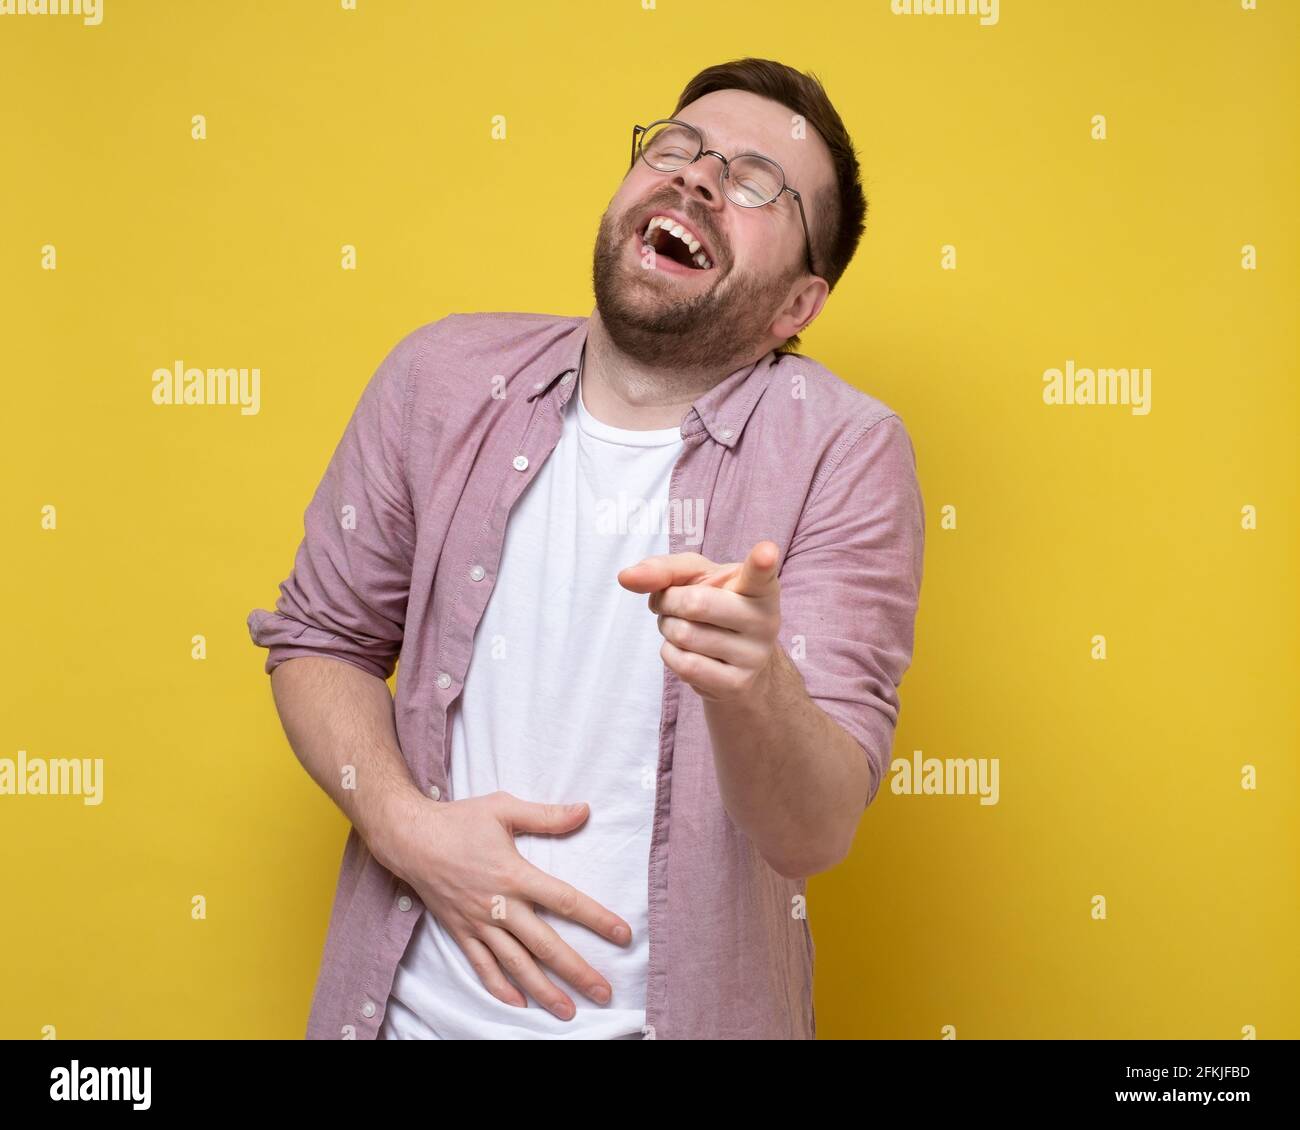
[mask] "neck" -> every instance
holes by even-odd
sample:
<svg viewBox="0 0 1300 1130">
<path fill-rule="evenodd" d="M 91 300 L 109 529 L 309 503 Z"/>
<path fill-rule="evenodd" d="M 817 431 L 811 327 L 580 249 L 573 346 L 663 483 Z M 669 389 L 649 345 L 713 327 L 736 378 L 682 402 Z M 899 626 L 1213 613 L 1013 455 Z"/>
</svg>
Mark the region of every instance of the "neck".
<svg viewBox="0 0 1300 1130">
<path fill-rule="evenodd" d="M 581 365 L 581 388 L 584 406 L 597 419 L 612 426 L 635 430 L 650 430 L 678 427 L 692 404 L 740 366 L 735 364 L 725 372 L 711 366 L 689 369 L 676 366 L 662 368 L 642 362 L 620 350 L 608 335 L 597 310 L 592 310 Z"/>
</svg>

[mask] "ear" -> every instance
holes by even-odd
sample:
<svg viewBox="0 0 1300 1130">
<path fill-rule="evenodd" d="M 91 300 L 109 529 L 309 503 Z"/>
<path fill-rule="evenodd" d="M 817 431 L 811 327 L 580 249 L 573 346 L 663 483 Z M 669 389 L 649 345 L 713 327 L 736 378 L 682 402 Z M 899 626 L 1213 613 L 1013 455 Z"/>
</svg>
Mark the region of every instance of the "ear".
<svg viewBox="0 0 1300 1130">
<path fill-rule="evenodd" d="M 819 276 L 805 276 L 795 286 L 791 294 L 770 327 L 770 333 L 783 341 L 805 330 L 819 315 L 829 294 L 828 284 Z"/>
</svg>

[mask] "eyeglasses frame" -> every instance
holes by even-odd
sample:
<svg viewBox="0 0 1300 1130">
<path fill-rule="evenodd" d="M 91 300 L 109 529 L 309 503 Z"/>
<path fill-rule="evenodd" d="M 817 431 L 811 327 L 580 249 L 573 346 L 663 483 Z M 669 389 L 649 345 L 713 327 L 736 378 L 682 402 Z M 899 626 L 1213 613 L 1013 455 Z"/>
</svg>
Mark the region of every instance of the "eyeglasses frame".
<svg viewBox="0 0 1300 1130">
<path fill-rule="evenodd" d="M 646 159 L 641 144 L 642 135 L 660 124 L 672 124 L 684 127 L 693 132 L 699 140 L 700 152 L 679 168 L 684 168 L 706 155 L 715 156 L 721 163 L 719 175 L 720 184 L 729 177 L 730 160 L 715 150 L 705 149 L 703 135 L 697 127 L 678 119 L 656 119 L 645 126 L 637 124 L 633 126 L 632 147 L 629 170 L 634 166 L 639 153 L 649 168 L 663 176 L 680 170 L 659 170 Z M 762 207 L 778 200 L 783 192 L 788 192 L 797 203 L 805 237 L 806 256 L 809 273 L 816 274 L 812 256 L 810 235 L 801 194 L 787 183 L 784 170 L 780 163 L 764 154 L 747 152 L 736 155 L 759 157 L 775 166 L 781 175 L 782 187 L 770 200 L 757 205 L 743 205 L 724 192 L 725 198 L 738 206 L 747 208 Z"/>
</svg>

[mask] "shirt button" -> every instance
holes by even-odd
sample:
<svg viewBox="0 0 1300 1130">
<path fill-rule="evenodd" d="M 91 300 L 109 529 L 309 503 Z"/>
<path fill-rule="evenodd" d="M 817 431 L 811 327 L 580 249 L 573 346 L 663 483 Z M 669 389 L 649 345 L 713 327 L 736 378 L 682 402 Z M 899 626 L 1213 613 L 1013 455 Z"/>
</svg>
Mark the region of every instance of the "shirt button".
<svg viewBox="0 0 1300 1130">
<path fill-rule="evenodd" d="M 407 896 L 403 895 L 398 899 L 397 904 L 400 910 L 404 912 L 409 911 L 412 906 L 412 900 Z"/>
<path fill-rule="evenodd" d="M 443 672 L 438 674 L 436 681 L 438 687 L 444 689 L 450 686 L 452 681 L 449 673 Z"/>
<path fill-rule="evenodd" d="M 483 567 L 479 565 L 475 565 L 469 570 L 469 575 L 473 581 L 481 581 L 485 575 L 485 571 Z"/>
<path fill-rule="evenodd" d="M 566 385 L 572 382 L 574 378 L 574 372 L 568 372 L 562 377 L 560 382 L 562 385 Z"/>
<path fill-rule="evenodd" d="M 364 1017 L 369 1018 L 373 1017 L 377 1010 L 376 1006 L 373 1001 L 366 1000 L 361 1007 L 361 1013 Z"/>
<path fill-rule="evenodd" d="M 728 427 L 724 427 L 720 432 L 721 437 L 725 439 L 731 438 L 733 434 L 733 430 Z"/>
<path fill-rule="evenodd" d="M 523 471 L 527 469 L 529 462 L 526 456 L 518 455 L 512 461 L 513 465 L 516 470 Z"/>
<path fill-rule="evenodd" d="M 441 799 L 441 789 L 436 784 L 430 786 L 429 793 L 432 799 L 436 801 Z"/>
</svg>

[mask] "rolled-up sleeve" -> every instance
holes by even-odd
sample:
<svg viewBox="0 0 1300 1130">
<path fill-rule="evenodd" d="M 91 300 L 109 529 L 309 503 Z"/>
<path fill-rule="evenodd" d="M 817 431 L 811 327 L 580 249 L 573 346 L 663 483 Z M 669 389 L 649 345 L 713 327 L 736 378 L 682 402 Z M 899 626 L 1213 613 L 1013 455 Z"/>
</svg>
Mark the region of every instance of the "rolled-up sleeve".
<svg viewBox="0 0 1300 1130">
<path fill-rule="evenodd" d="M 286 659 L 313 656 L 340 659 L 385 680 L 392 674 L 401 648 L 415 542 L 415 521 L 405 470 L 413 370 L 419 359 L 421 342 L 414 333 L 404 338 L 385 357 L 363 391 L 304 515 L 304 531 L 289 577 L 281 583 L 274 610 L 254 609 L 246 618 L 252 642 L 269 650 L 264 670 L 269 674 Z"/>
<path fill-rule="evenodd" d="M 925 519 L 911 440 L 897 415 L 887 414 L 864 421 L 857 434 L 846 437 L 847 450 L 812 489 L 780 572 L 782 640 L 802 674 L 808 696 L 862 746 L 871 770 L 869 806 L 888 770 L 900 707 L 899 686 L 912 658 L 915 620 L 922 578 Z"/>
</svg>

